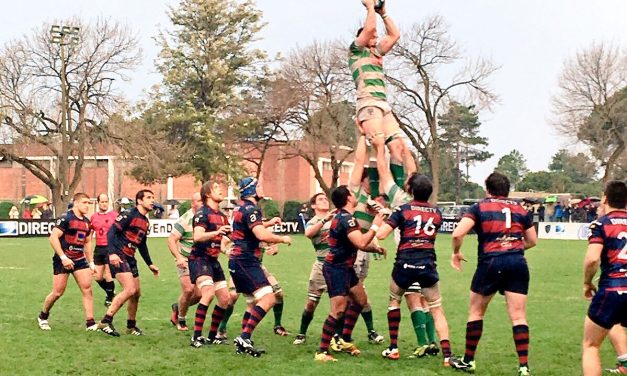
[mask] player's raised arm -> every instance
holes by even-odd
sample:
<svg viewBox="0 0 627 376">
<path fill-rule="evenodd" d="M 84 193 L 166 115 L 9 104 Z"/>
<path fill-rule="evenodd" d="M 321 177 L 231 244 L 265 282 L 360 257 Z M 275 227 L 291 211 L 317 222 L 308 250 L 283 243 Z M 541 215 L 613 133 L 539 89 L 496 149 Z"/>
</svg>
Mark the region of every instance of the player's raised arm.
<svg viewBox="0 0 627 376">
<path fill-rule="evenodd" d="M 389 15 L 386 12 L 385 4 L 381 9 L 377 11 L 380 14 L 385 26 L 386 31 L 386 35 L 380 39 L 377 45 L 377 50 L 382 56 L 389 52 L 394 46 L 400 38 L 400 32 L 396 25 Z"/>
<path fill-rule="evenodd" d="M 355 41 L 358 46 L 363 47 L 368 46 L 370 40 L 376 37 L 376 12 L 374 8 L 375 0 L 362 0 L 362 2 L 367 9 L 367 14 L 365 22 L 363 27 L 357 37 Z"/>
<path fill-rule="evenodd" d="M 350 178 L 349 185 L 351 188 L 360 186 L 364 172 L 364 167 L 367 162 L 368 156 L 366 141 L 366 137 L 363 135 L 361 135 L 358 140 L 355 152 L 354 166 Z"/>
</svg>

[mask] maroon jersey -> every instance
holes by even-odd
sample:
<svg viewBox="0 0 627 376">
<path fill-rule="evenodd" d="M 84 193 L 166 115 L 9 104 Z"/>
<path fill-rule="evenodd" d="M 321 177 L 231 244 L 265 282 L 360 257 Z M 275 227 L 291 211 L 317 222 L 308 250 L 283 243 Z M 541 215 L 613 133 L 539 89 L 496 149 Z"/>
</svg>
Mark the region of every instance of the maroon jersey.
<svg viewBox="0 0 627 376">
<path fill-rule="evenodd" d="M 608 214 L 591 223 L 590 227 L 589 244 L 602 244 L 603 248 L 601 256 L 601 275 L 598 288 L 607 291 L 616 291 L 622 293 L 627 293 L 627 211 L 613 211 Z"/>
<path fill-rule="evenodd" d="M 262 255 L 262 251 L 260 246 L 260 242 L 252 231 L 254 227 L 262 225 L 262 211 L 253 202 L 244 199 L 235 209 L 233 213 L 233 232 L 231 236 L 233 243 L 233 248 L 230 254 L 230 259 L 253 260 L 258 261 Z"/>
<path fill-rule="evenodd" d="M 116 220 L 118 213 L 114 211 L 110 211 L 105 213 L 100 213 L 98 212 L 94 213 L 90 219 L 92 231 L 95 233 L 97 246 L 107 246 L 108 243 L 107 238 L 107 234 L 110 228 Z"/>
<path fill-rule="evenodd" d="M 353 244 L 347 236 L 354 231 L 360 231 L 360 227 L 355 218 L 347 211 L 343 209 L 336 214 L 331 223 L 328 239 L 330 249 L 325 259 L 325 263 L 336 265 L 344 265 L 352 267 L 355 262 L 358 249 Z"/>
<path fill-rule="evenodd" d="M 55 226 L 63 232 L 63 235 L 60 239 L 61 246 L 63 251 L 66 256 L 74 261 L 86 258 L 85 257 L 84 250 L 84 245 L 91 232 L 90 227 L 90 222 L 86 217 L 78 218 L 72 210 L 70 210 L 57 220 Z"/>
<path fill-rule="evenodd" d="M 140 247 L 146 248 L 146 239 L 149 228 L 149 222 L 147 217 L 139 212 L 139 210 L 135 207 L 121 213 L 116 219 L 114 223 L 109 230 L 108 235 L 108 244 L 110 252 L 120 252 L 134 258 L 136 250 Z"/>
<path fill-rule="evenodd" d="M 212 232 L 217 230 L 223 226 L 228 225 L 228 219 L 223 213 L 206 206 L 204 206 L 195 213 L 193 221 L 193 227 L 202 227 L 207 232 Z M 195 257 L 205 256 L 218 257 L 221 252 L 221 243 L 223 236 L 219 235 L 214 238 L 207 241 L 199 242 L 194 242 L 191 253 Z"/>
<path fill-rule="evenodd" d="M 434 248 L 437 232 L 442 222 L 442 217 L 438 208 L 426 202 L 412 201 L 398 207 L 386 221 L 393 228 L 398 228 L 400 232 L 400 239 L 396 259 L 401 260 L 435 256 Z"/>
</svg>

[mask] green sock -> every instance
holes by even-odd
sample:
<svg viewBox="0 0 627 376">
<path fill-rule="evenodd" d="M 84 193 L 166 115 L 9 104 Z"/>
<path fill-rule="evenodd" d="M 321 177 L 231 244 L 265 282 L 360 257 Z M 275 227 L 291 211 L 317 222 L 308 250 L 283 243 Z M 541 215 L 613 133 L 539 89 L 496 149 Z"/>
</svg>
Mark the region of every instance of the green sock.
<svg viewBox="0 0 627 376">
<path fill-rule="evenodd" d="M 284 302 L 279 302 L 281 303 L 276 303 L 273 307 L 274 316 L 275 320 L 275 327 L 277 326 L 281 326 L 281 321 L 283 312 L 283 308 Z"/>
<path fill-rule="evenodd" d="M 421 346 L 428 345 L 426 331 L 426 314 L 422 310 L 418 310 L 411 313 L 411 317 L 414 329 L 416 334 L 418 345 Z"/>
<path fill-rule="evenodd" d="M 368 175 L 370 187 L 370 196 L 374 198 L 375 197 L 379 195 L 379 178 L 378 171 L 376 167 L 368 167 L 366 170 Z"/>
<path fill-rule="evenodd" d="M 429 343 L 437 343 L 437 338 L 434 321 L 432 314 L 428 311 L 426 314 L 426 332 L 428 339 Z"/>
<path fill-rule="evenodd" d="M 309 325 L 313 319 L 314 315 L 313 312 L 309 312 L 305 310 L 304 310 L 302 314 L 301 323 L 299 334 L 301 334 L 306 335 L 308 328 Z"/>
<path fill-rule="evenodd" d="M 229 305 L 226 309 L 224 313 L 222 321 L 220 323 L 218 330 L 220 332 L 226 332 L 228 322 L 232 314 L 234 309 L 234 305 Z"/>
<path fill-rule="evenodd" d="M 405 180 L 405 175 L 403 166 L 398 164 L 391 163 L 390 166 L 390 170 L 396 184 L 397 185 L 402 188 L 404 186 Z"/>
<path fill-rule="evenodd" d="M 371 311 L 371 309 L 367 311 L 362 311 L 361 314 L 364 320 L 368 332 L 370 332 L 374 330 L 372 309 Z"/>
</svg>

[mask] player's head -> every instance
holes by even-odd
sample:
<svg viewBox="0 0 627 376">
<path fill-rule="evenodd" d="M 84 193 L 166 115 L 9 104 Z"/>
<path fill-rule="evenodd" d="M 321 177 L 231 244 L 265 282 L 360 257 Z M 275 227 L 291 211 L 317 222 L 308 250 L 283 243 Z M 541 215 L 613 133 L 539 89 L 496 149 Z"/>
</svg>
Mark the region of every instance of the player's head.
<svg viewBox="0 0 627 376">
<path fill-rule="evenodd" d="M 84 193 L 77 193 L 73 195 L 72 205 L 72 210 L 77 211 L 82 215 L 86 215 L 89 211 L 89 209 L 90 199 L 88 195 Z"/>
<path fill-rule="evenodd" d="M 603 203 L 613 209 L 625 209 L 627 206 L 627 186 L 625 182 L 619 181 L 614 180 L 607 183 L 605 187 L 604 194 Z"/>
<path fill-rule="evenodd" d="M 503 174 L 495 171 L 488 176 L 485 182 L 486 189 L 489 195 L 497 197 L 506 197 L 509 195 L 510 187 L 510 183 L 508 178 Z"/>
<path fill-rule="evenodd" d="M 422 202 L 428 201 L 432 193 L 433 189 L 432 182 L 427 176 L 415 172 L 407 178 L 406 187 L 407 192 L 411 194 L 414 200 Z"/>
<path fill-rule="evenodd" d="M 224 191 L 220 183 L 216 181 L 210 181 L 212 180 L 206 182 L 202 185 L 200 193 L 202 204 L 208 205 L 209 201 L 213 201 L 215 203 L 221 203 L 224 199 Z"/>
<path fill-rule="evenodd" d="M 341 185 L 335 189 L 332 193 L 331 198 L 334 205 L 337 209 L 347 208 L 351 209 L 354 208 L 356 201 L 355 197 L 346 185 Z"/>
<path fill-rule="evenodd" d="M 202 197 L 200 192 L 194 192 L 191 198 L 191 209 L 195 212 L 200 208 L 201 208 L 203 204 Z"/>
<path fill-rule="evenodd" d="M 107 194 L 103 193 L 99 194 L 97 200 L 98 207 L 101 212 L 106 212 L 109 208 L 109 198 Z"/>
<path fill-rule="evenodd" d="M 257 179 L 253 177 L 245 177 L 239 181 L 238 187 L 240 194 L 241 199 L 249 199 L 251 198 L 257 200 L 255 201 L 260 201 L 263 197 L 259 192 L 258 183 Z"/>
<path fill-rule="evenodd" d="M 154 194 L 152 191 L 145 189 L 138 191 L 135 198 L 136 204 L 138 207 L 142 207 L 147 211 L 151 211 L 153 208 L 155 199 Z"/>
<path fill-rule="evenodd" d="M 376 47 L 377 42 L 377 38 L 376 31 L 374 35 L 368 42 L 368 43 L 367 47 L 372 48 Z M 356 37 L 359 37 L 363 31 L 364 28 L 362 27 L 357 30 Z"/>
<path fill-rule="evenodd" d="M 330 208 L 330 204 L 328 199 L 325 193 L 321 192 L 314 195 L 310 198 L 309 203 L 312 209 L 316 211 L 328 211 Z"/>
</svg>

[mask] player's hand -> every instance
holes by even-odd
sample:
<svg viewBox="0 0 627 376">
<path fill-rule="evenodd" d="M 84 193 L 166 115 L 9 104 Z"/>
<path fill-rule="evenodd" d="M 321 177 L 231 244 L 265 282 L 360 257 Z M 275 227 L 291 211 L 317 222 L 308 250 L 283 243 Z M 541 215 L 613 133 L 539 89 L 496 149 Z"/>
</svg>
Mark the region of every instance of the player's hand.
<svg viewBox="0 0 627 376">
<path fill-rule="evenodd" d="M 372 224 L 377 226 L 379 227 L 383 224 L 385 217 L 385 216 L 383 213 L 379 212 L 377 212 L 372 223 Z"/>
<path fill-rule="evenodd" d="M 119 256 L 115 254 L 111 254 L 110 256 L 109 254 L 109 263 L 114 266 L 117 267 L 121 264 L 121 260 Z"/>
<path fill-rule="evenodd" d="M 292 243 L 292 240 L 290 236 L 283 236 L 281 241 L 283 244 L 287 244 L 289 247 Z"/>
<path fill-rule="evenodd" d="M 61 257 L 62 264 L 64 268 L 68 270 L 72 270 L 74 267 L 74 262 L 66 256 L 62 258 Z"/>
<path fill-rule="evenodd" d="M 187 262 L 184 257 L 177 257 L 176 260 L 176 266 L 181 269 L 185 269 Z"/>
<path fill-rule="evenodd" d="M 160 270 L 159 269 L 156 265 L 152 264 L 149 267 L 149 268 L 155 277 L 158 277 L 159 275 Z"/>
<path fill-rule="evenodd" d="M 325 218 L 324 217 L 325 222 L 327 222 L 333 219 L 336 214 L 336 212 L 337 211 L 333 210 L 329 212 Z"/>
<path fill-rule="evenodd" d="M 272 226 L 283 223 L 280 217 L 274 217 L 267 222 L 268 226 Z"/>
<path fill-rule="evenodd" d="M 451 266 L 458 271 L 462 272 L 462 266 L 461 261 L 467 262 L 467 261 L 461 252 L 457 253 L 453 253 L 451 257 Z"/>
<path fill-rule="evenodd" d="M 224 225 L 219 228 L 218 231 L 220 234 L 221 235 L 226 235 L 232 232 L 232 227 L 229 225 Z"/>
<path fill-rule="evenodd" d="M 279 253 L 278 246 L 275 244 L 271 244 L 266 247 L 266 254 L 272 256 L 273 256 Z"/>
<path fill-rule="evenodd" d="M 366 8 L 371 9 L 369 8 L 374 8 L 375 2 L 375 0 L 362 0 L 362 3 Z"/>
<path fill-rule="evenodd" d="M 585 299 L 587 300 L 591 300 L 597 291 L 597 289 L 594 285 L 593 283 L 584 283 L 583 290 L 583 294 Z"/>
<path fill-rule="evenodd" d="M 370 141 L 373 146 L 377 149 L 385 147 L 385 136 L 382 132 L 378 132 L 373 134 L 370 136 Z"/>
<path fill-rule="evenodd" d="M 387 257 L 387 252 L 385 248 L 379 246 L 377 250 L 378 250 L 377 254 L 383 255 L 384 259 L 388 258 Z"/>
<path fill-rule="evenodd" d="M 382 16 L 386 14 L 385 4 L 385 2 L 381 8 L 377 10 L 378 9 L 374 9 L 376 10 L 374 11 Z"/>
</svg>

